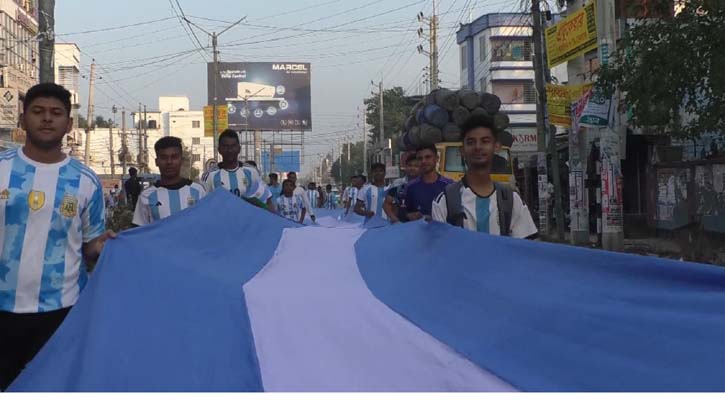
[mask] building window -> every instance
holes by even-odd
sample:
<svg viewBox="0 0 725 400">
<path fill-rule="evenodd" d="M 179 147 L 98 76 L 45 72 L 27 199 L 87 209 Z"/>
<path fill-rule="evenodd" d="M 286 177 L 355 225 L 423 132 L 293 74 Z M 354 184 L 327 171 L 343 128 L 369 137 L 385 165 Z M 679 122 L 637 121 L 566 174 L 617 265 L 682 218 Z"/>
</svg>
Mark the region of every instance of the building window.
<svg viewBox="0 0 725 400">
<path fill-rule="evenodd" d="M 463 44 L 460 49 L 460 56 L 461 70 L 466 70 L 467 68 L 467 45 Z"/>
<path fill-rule="evenodd" d="M 197 162 L 201 162 L 201 155 L 199 154 L 192 154 L 192 162 L 196 163 Z"/>
<path fill-rule="evenodd" d="M 503 104 L 536 104 L 536 94 L 533 82 L 531 81 L 521 81 L 515 82 L 493 82 L 493 94 L 499 97 Z"/>
<path fill-rule="evenodd" d="M 192 121 L 192 128 L 200 128 L 200 121 Z"/>
<path fill-rule="evenodd" d="M 148 120 L 148 129 L 158 129 L 157 126 L 157 121 L 155 120 Z"/>
<path fill-rule="evenodd" d="M 487 37 L 483 36 L 479 38 L 479 53 L 481 63 L 486 61 L 486 38 Z"/>
<path fill-rule="evenodd" d="M 530 39 L 491 39 L 492 49 L 492 61 L 496 62 L 505 61 L 532 61 L 532 48 Z"/>
<path fill-rule="evenodd" d="M 192 139 L 192 145 L 199 145 L 201 144 L 200 139 L 201 138 L 195 137 L 193 138 Z"/>
</svg>

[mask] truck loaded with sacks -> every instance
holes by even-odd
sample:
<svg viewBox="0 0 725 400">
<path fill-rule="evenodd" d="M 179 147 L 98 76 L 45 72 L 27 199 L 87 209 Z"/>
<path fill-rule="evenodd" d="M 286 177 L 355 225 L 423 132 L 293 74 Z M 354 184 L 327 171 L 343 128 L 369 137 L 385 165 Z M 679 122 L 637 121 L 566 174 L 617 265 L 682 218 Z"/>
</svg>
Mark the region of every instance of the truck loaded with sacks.
<svg viewBox="0 0 725 400">
<path fill-rule="evenodd" d="M 492 118 L 498 138 L 498 145 L 492 171 L 492 178 L 496 181 L 515 185 L 511 155 L 511 147 L 513 143 L 513 136 L 507 130 L 510 124 L 509 116 L 501 111 L 501 102 L 497 95 L 489 93 L 482 93 L 467 89 L 456 90 L 436 89 L 427 95 L 415 105 L 405 122 L 404 128 L 398 138 L 398 147 L 405 151 L 412 151 L 422 146 L 436 145 L 439 153 L 439 172 L 450 179 L 459 180 L 466 170 L 461 155 L 461 126 L 471 115 L 482 115 Z"/>
</svg>

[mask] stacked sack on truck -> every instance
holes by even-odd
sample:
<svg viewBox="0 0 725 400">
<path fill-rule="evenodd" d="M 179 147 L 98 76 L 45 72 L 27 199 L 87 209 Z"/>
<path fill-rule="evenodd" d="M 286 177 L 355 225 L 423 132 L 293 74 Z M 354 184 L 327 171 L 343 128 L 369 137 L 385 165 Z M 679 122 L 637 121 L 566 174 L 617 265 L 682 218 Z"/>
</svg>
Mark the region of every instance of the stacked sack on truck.
<svg viewBox="0 0 725 400">
<path fill-rule="evenodd" d="M 506 131 L 510 124 L 510 118 L 501 111 L 501 102 L 497 95 L 489 93 L 481 93 L 466 89 L 455 91 L 447 89 L 438 89 L 433 91 L 416 104 L 406 120 L 403 131 L 398 138 L 399 149 L 412 150 L 425 145 L 434 145 L 441 142 L 460 142 L 461 126 L 470 116 L 479 115 L 491 117 L 502 145 L 510 147 L 514 141 L 512 135 Z"/>
</svg>

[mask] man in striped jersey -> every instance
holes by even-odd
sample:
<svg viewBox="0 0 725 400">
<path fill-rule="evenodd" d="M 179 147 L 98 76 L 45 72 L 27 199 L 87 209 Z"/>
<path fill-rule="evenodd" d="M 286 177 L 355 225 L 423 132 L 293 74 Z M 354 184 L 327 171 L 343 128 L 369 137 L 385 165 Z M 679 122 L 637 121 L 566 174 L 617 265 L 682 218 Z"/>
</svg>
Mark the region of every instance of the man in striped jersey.
<svg viewBox="0 0 725 400">
<path fill-rule="evenodd" d="M 343 200 L 345 211 L 345 215 L 349 214 L 350 208 L 352 207 L 354 211 L 359 191 L 362 187 L 362 180 L 360 176 L 352 176 L 351 179 L 351 186 L 347 189 L 343 195 Z"/>
<path fill-rule="evenodd" d="M 154 146 L 156 154 L 156 164 L 159 168 L 161 177 L 156 183 L 142 192 L 136 206 L 133 223 L 138 226 L 143 226 L 167 217 L 194 205 L 207 194 L 205 189 L 199 184 L 181 176 L 183 146 L 180 138 L 169 136 L 159 139 Z"/>
<path fill-rule="evenodd" d="M 276 212 L 276 208 L 270 191 L 255 168 L 242 165 L 238 159 L 241 148 L 237 133 L 229 128 L 219 135 L 218 150 L 222 157 L 222 162 L 218 165 L 219 169 L 210 173 L 205 180 L 204 185 L 207 192 L 221 188 L 261 208 L 265 208 L 272 212 Z"/>
<path fill-rule="evenodd" d="M 279 214 L 285 218 L 292 220 L 301 224 L 303 224 L 306 211 L 303 200 L 300 195 L 294 193 L 295 189 L 295 185 L 291 180 L 287 179 L 283 183 L 283 191 L 281 196 L 276 199 L 277 207 Z"/>
<path fill-rule="evenodd" d="M 303 202 L 305 208 L 309 214 L 312 221 L 316 223 L 316 217 L 313 209 L 311 205 L 306 192 L 304 188 L 300 186 L 297 186 L 297 173 L 291 170 L 286 177 L 295 184 L 294 194 L 298 195 L 302 198 Z"/>
<path fill-rule="evenodd" d="M 0 153 L 0 390 L 4 390 L 15 378 L 56 330 L 78 298 L 88 279 L 86 264 L 97 260 L 107 239 L 116 236 L 111 232 L 106 232 L 103 187 L 93 171 L 62 152 L 61 148 L 64 136 L 72 127 L 70 93 L 61 86 L 51 83 L 43 83 L 33 87 L 26 93 L 20 125 L 27 133 L 25 145 L 21 148 Z"/>
<path fill-rule="evenodd" d="M 386 168 L 384 164 L 380 163 L 374 163 L 371 167 L 371 172 L 372 180 L 371 184 L 366 185 L 359 191 L 355 208 L 356 213 L 369 219 L 376 215 L 385 220 L 389 219 L 383 208 L 383 204 L 386 196 L 385 179 Z"/>
<path fill-rule="evenodd" d="M 309 204 L 310 204 L 312 208 L 319 208 L 320 202 L 320 195 L 315 182 L 310 182 L 308 185 L 307 191 L 306 193 L 308 198 Z"/>
</svg>

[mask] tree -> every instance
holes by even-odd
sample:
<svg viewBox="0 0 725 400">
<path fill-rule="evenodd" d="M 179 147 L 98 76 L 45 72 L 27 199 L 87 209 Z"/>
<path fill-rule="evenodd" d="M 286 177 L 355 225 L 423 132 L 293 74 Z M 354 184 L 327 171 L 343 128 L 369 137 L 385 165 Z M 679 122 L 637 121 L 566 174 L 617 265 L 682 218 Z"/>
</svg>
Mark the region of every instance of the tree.
<svg viewBox="0 0 725 400">
<path fill-rule="evenodd" d="M 342 160 L 342 177 L 343 175 L 342 183 L 349 185 L 350 178 L 355 175 L 363 174 L 363 141 L 358 142 L 350 145 L 350 159 L 348 162 L 348 146 L 343 146 L 342 157 L 335 160 L 331 168 L 332 177 L 337 181 L 339 181 L 340 173 L 340 160 Z"/>
<path fill-rule="evenodd" d="M 109 128 L 111 123 L 111 121 L 110 120 L 106 120 L 103 116 L 96 116 L 94 123 L 95 128 Z"/>
<path fill-rule="evenodd" d="M 667 133 L 680 137 L 696 137 L 705 133 L 725 131 L 725 28 L 725 2 L 714 0 L 687 0 L 680 12 L 672 17 L 653 19 L 640 19 L 625 36 L 623 43 L 609 67 L 602 70 L 599 82 L 610 94 L 616 86 L 623 93 L 630 113 L 632 125 L 650 129 L 657 133 Z M 650 7 L 673 5 L 671 0 L 648 1 Z"/>
<path fill-rule="evenodd" d="M 79 115 L 78 116 L 78 127 L 81 129 L 87 129 L 88 127 L 88 121 L 83 116 Z"/>
<path fill-rule="evenodd" d="M 394 138 L 403 130 L 405 121 L 413 107 L 413 103 L 405 96 L 404 90 L 400 87 L 395 87 L 383 90 L 384 112 L 384 133 L 385 139 Z M 374 95 L 364 101 L 366 108 L 366 119 L 367 123 L 370 127 L 370 132 L 374 142 L 379 136 L 380 129 L 379 106 L 379 95 Z M 397 153 L 397 145 L 393 139 L 393 150 Z"/>
</svg>

